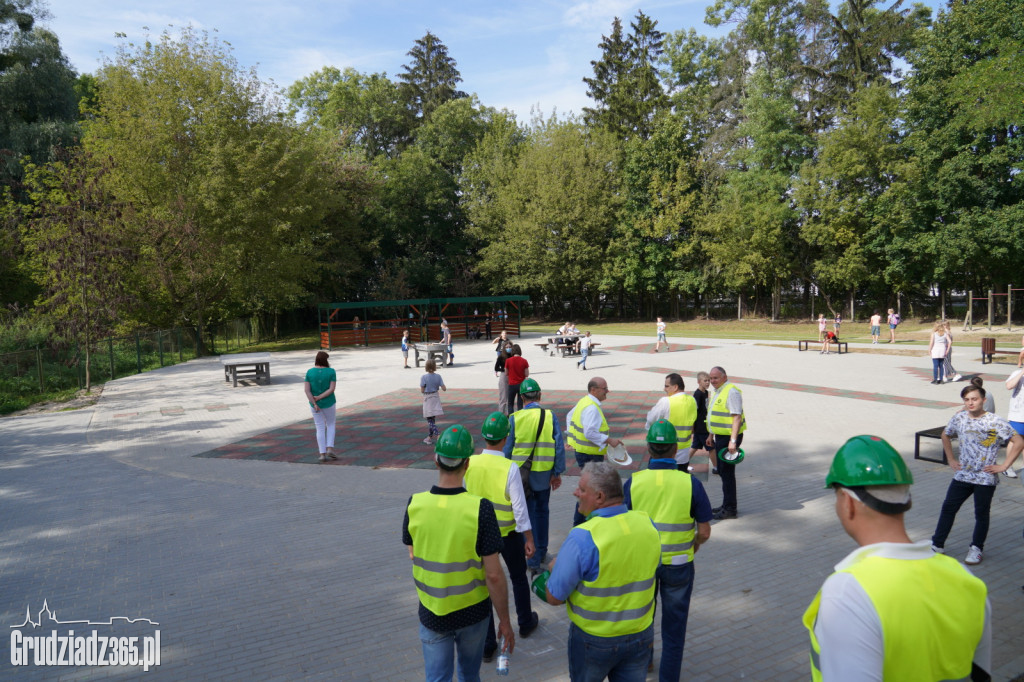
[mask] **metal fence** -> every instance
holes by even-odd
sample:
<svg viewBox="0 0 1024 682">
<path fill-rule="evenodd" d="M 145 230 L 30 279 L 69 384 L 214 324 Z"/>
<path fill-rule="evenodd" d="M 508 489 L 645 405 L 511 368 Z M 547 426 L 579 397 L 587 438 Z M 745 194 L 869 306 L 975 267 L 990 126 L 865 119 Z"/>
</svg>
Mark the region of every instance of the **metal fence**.
<svg viewBox="0 0 1024 682">
<path fill-rule="evenodd" d="M 95 386 L 106 381 L 186 361 L 202 355 L 224 354 L 259 342 L 258 334 L 253 334 L 253 326 L 248 320 L 239 320 L 222 326 L 207 329 L 201 339 L 195 328 L 180 328 L 137 333 L 127 336 L 106 338 L 93 344 L 89 356 L 90 383 Z M 86 369 L 86 355 L 82 347 L 53 348 L 40 346 L 35 348 L 0 354 L 0 414 L 10 412 L 62 393 L 79 390 L 85 387 Z"/>
</svg>

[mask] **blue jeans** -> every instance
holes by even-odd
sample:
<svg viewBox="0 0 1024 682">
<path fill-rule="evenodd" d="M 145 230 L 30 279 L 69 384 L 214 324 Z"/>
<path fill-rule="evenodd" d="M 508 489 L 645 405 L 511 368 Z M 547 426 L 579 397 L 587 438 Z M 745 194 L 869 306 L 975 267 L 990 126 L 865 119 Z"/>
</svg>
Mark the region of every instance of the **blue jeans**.
<svg viewBox="0 0 1024 682">
<path fill-rule="evenodd" d="M 933 380 L 942 381 L 944 377 L 944 358 L 932 358 L 933 366 Z"/>
<path fill-rule="evenodd" d="M 574 682 L 601 682 L 606 678 L 611 682 L 643 682 L 646 678 L 654 637 L 653 624 L 640 633 L 615 637 L 601 637 L 588 634 L 571 622 L 568 640 L 568 655 L 570 680 Z"/>
<path fill-rule="evenodd" d="M 549 520 L 550 514 L 549 505 L 551 490 L 549 486 L 543 490 L 533 490 L 531 495 L 527 499 L 527 506 L 535 544 L 535 555 L 526 563 L 529 568 L 539 568 L 541 562 L 547 553 L 549 534 Z"/>
<path fill-rule="evenodd" d="M 693 562 L 681 565 L 659 565 L 656 574 L 662 612 L 661 619 L 662 653 L 659 668 L 659 682 L 678 682 L 680 677 L 694 576 L 694 567 Z"/>
<path fill-rule="evenodd" d="M 581 360 L 579 360 L 577 364 L 585 367 L 587 358 L 589 354 L 589 349 L 581 349 Z"/>
<path fill-rule="evenodd" d="M 426 682 L 451 682 L 456 654 L 458 662 L 458 677 L 461 682 L 479 682 L 484 646 L 487 630 L 488 620 L 484 619 L 475 624 L 448 633 L 438 633 L 420 624 L 420 636 L 425 664 Z"/>
</svg>

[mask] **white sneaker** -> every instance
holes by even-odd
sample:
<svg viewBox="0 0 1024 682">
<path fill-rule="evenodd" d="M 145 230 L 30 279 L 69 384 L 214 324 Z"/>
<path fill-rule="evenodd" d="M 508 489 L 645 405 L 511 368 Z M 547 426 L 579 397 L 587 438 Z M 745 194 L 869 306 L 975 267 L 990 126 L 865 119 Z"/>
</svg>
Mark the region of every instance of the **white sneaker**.
<svg viewBox="0 0 1024 682">
<path fill-rule="evenodd" d="M 961 374 L 957 373 L 953 378 L 952 381 L 960 381 L 963 379 L 962 378 Z"/>
<path fill-rule="evenodd" d="M 982 560 L 982 550 L 975 546 L 971 545 L 964 562 L 969 565 L 974 565 L 979 564 Z"/>
<path fill-rule="evenodd" d="M 1011 467 L 1004 471 L 1003 474 L 1009 478 L 1018 478 L 1018 475 L 1016 471 Z"/>
<path fill-rule="evenodd" d="M 434 439 L 430 437 L 428 437 L 422 440 L 423 444 L 431 445 L 434 443 Z"/>
<path fill-rule="evenodd" d="M 934 552 L 932 553 L 941 554 L 945 554 L 945 551 L 943 547 L 939 547 L 934 544 L 932 544 L 930 549 Z"/>
</svg>

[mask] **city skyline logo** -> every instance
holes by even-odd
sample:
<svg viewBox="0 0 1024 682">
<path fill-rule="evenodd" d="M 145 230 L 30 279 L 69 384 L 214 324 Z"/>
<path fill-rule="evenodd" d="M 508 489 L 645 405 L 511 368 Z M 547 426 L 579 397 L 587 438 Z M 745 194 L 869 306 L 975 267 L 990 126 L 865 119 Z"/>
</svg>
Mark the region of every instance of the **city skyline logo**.
<svg viewBox="0 0 1024 682">
<path fill-rule="evenodd" d="M 107 621 L 78 620 L 62 621 L 58 619 L 56 611 L 48 608 L 48 600 L 44 599 L 44 602 L 37 616 L 37 621 L 32 621 L 30 605 L 26 605 L 25 619 L 21 624 L 9 626 L 13 629 L 31 626 L 35 628 L 42 627 L 44 612 L 47 616 L 47 620 L 55 624 L 64 625 L 98 625 L 111 626 L 122 623 L 126 624 L 145 623 L 156 626 L 160 624 L 147 618 L 110 617 Z"/>
</svg>

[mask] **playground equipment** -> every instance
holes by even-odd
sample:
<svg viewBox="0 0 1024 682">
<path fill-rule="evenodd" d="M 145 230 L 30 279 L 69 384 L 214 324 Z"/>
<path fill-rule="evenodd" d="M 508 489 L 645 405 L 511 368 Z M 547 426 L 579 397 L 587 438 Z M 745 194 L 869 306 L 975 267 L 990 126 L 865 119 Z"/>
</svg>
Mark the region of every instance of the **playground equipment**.
<svg viewBox="0 0 1024 682">
<path fill-rule="evenodd" d="M 966 331 L 974 329 L 974 301 L 987 301 L 987 320 L 986 325 L 988 330 L 992 330 L 996 298 L 1006 296 L 1006 325 L 1008 330 L 1012 331 L 1013 327 L 1012 320 L 1013 292 L 1024 291 L 1024 288 L 1015 288 L 1009 284 L 1006 293 L 996 293 L 989 288 L 987 296 L 979 297 L 973 297 L 973 291 L 968 291 L 967 301 L 968 306 L 963 328 Z"/>
</svg>

